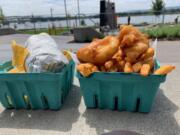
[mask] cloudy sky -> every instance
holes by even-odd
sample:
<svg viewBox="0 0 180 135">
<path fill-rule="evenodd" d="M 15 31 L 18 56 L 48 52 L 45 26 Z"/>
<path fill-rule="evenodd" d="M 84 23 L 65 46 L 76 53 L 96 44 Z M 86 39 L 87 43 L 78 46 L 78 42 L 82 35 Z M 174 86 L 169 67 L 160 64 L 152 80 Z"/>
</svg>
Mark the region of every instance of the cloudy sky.
<svg viewBox="0 0 180 135">
<path fill-rule="evenodd" d="M 54 14 L 64 14 L 64 0 L 0 0 L 0 5 L 3 9 L 4 13 L 6 16 L 21 15 L 32 15 L 30 14 L 39 15 L 46 15 L 50 14 L 50 8 L 51 8 L 55 9 L 53 11 Z M 150 9 L 151 7 L 152 0 L 110 0 L 113 1 L 116 3 L 116 11 L 118 12 L 122 11 L 135 10 Z M 99 13 L 99 1 L 101 0 L 79 0 L 80 2 L 80 12 L 83 13 Z M 67 1 L 67 5 L 68 13 L 72 14 L 76 14 L 77 12 L 77 0 L 65 0 Z M 167 7 L 174 6 L 180 6 L 180 0 L 164 0 L 166 4 Z"/>
</svg>

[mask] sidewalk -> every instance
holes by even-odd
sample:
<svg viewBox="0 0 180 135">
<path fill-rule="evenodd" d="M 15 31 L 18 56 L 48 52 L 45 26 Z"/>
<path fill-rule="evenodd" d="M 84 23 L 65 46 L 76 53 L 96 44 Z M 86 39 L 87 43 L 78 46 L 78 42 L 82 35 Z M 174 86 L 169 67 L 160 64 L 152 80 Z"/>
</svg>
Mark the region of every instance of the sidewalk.
<svg viewBox="0 0 180 135">
<path fill-rule="evenodd" d="M 165 41 L 159 42 L 158 51 L 158 58 L 163 64 L 168 63 L 172 63 L 177 66 L 175 71 L 170 74 L 167 78 L 166 83 L 162 84 L 158 93 L 155 99 L 155 102 L 152 109 L 152 112 L 148 114 L 136 113 L 125 112 L 121 112 L 106 110 L 90 109 L 86 109 L 82 96 L 80 94 L 80 89 L 79 84 L 77 78 L 75 78 L 74 85 L 73 89 L 68 96 L 63 107 L 60 111 L 38 110 L 34 111 L 28 110 L 18 110 L 20 111 L 12 110 L 5 110 L 1 105 L 0 110 L 0 135 L 50 135 L 99 135 L 105 132 L 116 130 L 130 130 L 138 132 L 147 135 L 180 135 L 180 82 L 179 84 L 180 76 L 180 41 Z M 11 53 L 9 42 L 11 39 L 16 38 L 18 42 L 22 44 L 28 36 L 16 35 L 10 35 L 6 36 L 0 37 L 0 60 L 5 60 L 11 58 Z M 60 44 L 60 48 L 79 48 L 85 44 L 64 44 L 68 41 L 72 41 L 72 37 L 55 37 L 55 40 Z"/>
</svg>

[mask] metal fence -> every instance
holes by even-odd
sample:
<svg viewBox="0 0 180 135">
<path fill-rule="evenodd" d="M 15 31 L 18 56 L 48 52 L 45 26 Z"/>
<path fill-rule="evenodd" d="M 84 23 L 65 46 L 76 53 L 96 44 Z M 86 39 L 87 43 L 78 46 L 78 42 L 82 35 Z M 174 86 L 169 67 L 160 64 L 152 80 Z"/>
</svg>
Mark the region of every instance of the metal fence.
<svg viewBox="0 0 180 135">
<path fill-rule="evenodd" d="M 59 28 L 64 27 L 73 28 L 81 26 L 86 26 L 99 27 L 100 20 L 99 17 L 101 15 L 97 14 L 89 14 L 69 15 L 68 14 L 67 19 L 64 14 L 54 14 L 53 16 L 48 15 L 26 16 L 21 17 L 19 16 L 7 17 L 5 18 L 3 23 L 0 24 L 1 28 L 6 28 L 8 27 L 19 30 L 24 29 L 32 29 L 36 28 L 39 29 L 53 27 L 57 27 Z M 162 23 L 178 23 L 178 16 L 180 16 L 180 13 L 175 13 L 177 14 L 164 14 L 157 16 L 151 14 L 147 15 L 135 15 L 131 16 L 132 15 L 123 16 L 125 15 L 122 16 L 118 14 L 116 15 L 117 17 L 117 24 L 126 24 L 128 20 L 128 16 L 130 16 L 131 20 L 131 24 L 138 25 L 144 25 Z"/>
</svg>

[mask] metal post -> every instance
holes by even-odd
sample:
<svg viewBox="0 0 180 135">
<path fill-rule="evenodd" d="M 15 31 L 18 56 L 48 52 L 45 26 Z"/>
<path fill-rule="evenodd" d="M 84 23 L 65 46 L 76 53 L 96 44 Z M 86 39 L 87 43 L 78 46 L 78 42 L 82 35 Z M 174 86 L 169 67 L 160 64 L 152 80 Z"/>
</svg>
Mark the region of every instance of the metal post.
<svg viewBox="0 0 180 135">
<path fill-rule="evenodd" d="M 79 0 L 77 0 L 78 13 L 78 14 L 79 26 L 80 24 L 80 9 L 79 4 Z"/>
<path fill-rule="evenodd" d="M 66 24 L 68 29 L 69 29 L 68 18 L 67 9 L 66 4 L 66 0 L 64 0 L 64 4 L 66 17 Z"/>
<path fill-rule="evenodd" d="M 162 13 L 163 11 L 162 21 L 163 25 L 165 22 L 165 13 L 163 12 L 165 12 L 163 8 L 163 10 Z"/>
<path fill-rule="evenodd" d="M 77 16 L 75 16 L 75 26 L 77 29 Z"/>
<path fill-rule="evenodd" d="M 53 26 L 53 21 L 52 23 L 53 19 L 53 8 L 50 8 L 51 20 L 52 28 Z"/>
<path fill-rule="evenodd" d="M 32 13 L 32 21 L 34 28 L 34 32 L 36 35 L 36 26 L 34 16 Z"/>
<path fill-rule="evenodd" d="M 53 8 L 50 8 L 51 18 L 53 18 Z"/>
</svg>

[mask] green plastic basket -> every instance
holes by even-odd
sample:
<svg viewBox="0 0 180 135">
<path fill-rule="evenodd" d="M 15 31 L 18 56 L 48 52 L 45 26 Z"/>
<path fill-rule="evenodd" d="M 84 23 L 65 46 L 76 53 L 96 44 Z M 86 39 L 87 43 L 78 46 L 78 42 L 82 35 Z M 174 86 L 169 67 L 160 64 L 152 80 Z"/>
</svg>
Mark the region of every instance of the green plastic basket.
<svg viewBox="0 0 180 135">
<path fill-rule="evenodd" d="M 143 112 L 146 113 L 150 112 L 153 101 L 161 83 L 165 81 L 167 76 L 163 75 L 149 75 L 148 77 L 144 77 L 136 73 L 118 73 L 120 72 L 112 73 L 98 72 L 94 73 L 89 77 L 86 78 L 82 76 L 79 72 L 77 72 L 77 76 L 79 79 L 81 88 L 81 92 L 84 98 L 85 104 L 87 108 L 94 108 L 107 109 L 123 111 L 139 112 Z M 156 60 L 156 69 L 160 66 Z"/>
<path fill-rule="evenodd" d="M 12 109 L 10 108 L 21 109 L 50 109 L 55 110 L 60 109 L 65 98 L 69 92 L 71 88 L 73 82 L 74 68 L 74 62 L 72 61 L 66 66 L 64 68 L 60 73 L 26 73 L 14 74 L 6 73 L 9 69 L 13 68 L 10 61 L 4 63 L 0 65 L 0 100 L 2 104 L 5 108 Z"/>
</svg>

